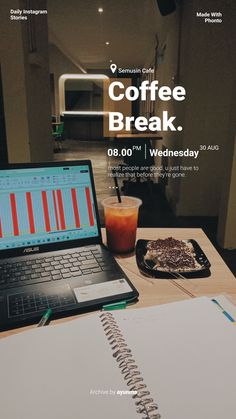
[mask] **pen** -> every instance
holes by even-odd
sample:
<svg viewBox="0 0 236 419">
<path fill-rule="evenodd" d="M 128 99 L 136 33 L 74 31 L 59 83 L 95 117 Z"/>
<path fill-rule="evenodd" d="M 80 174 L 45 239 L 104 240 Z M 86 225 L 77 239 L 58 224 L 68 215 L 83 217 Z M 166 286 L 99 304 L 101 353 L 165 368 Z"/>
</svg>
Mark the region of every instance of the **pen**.
<svg viewBox="0 0 236 419">
<path fill-rule="evenodd" d="M 104 305 L 102 308 L 103 310 L 108 311 L 120 309 L 125 309 L 127 305 L 127 301 L 121 301 L 121 302 L 110 304 Z"/>
<path fill-rule="evenodd" d="M 134 304 L 136 301 L 136 297 L 135 297 L 125 300 L 109 304 L 103 305 L 102 310 L 105 311 L 117 310 L 122 309 L 124 309 L 128 306 L 126 305 Z"/>
<path fill-rule="evenodd" d="M 222 312 L 231 322 L 235 322 L 235 321 L 230 314 L 226 311 L 224 309 L 216 299 L 212 299 L 212 303 L 213 301 L 222 311 Z"/>
<path fill-rule="evenodd" d="M 48 309 L 44 314 L 40 320 L 37 326 L 38 327 L 45 326 L 50 317 L 52 313 L 52 309 Z"/>
</svg>

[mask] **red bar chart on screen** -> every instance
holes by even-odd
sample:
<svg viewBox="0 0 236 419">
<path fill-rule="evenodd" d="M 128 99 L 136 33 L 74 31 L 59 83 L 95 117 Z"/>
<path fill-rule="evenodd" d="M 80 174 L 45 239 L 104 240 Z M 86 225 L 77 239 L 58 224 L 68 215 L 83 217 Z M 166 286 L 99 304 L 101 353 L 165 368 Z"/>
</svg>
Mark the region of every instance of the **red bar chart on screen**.
<svg viewBox="0 0 236 419">
<path fill-rule="evenodd" d="M 27 207 L 28 211 L 28 216 L 30 229 L 30 233 L 33 234 L 35 233 L 35 227 L 34 218 L 32 202 L 31 192 L 26 192 Z"/>
<path fill-rule="evenodd" d="M 80 226 L 80 218 L 79 214 L 78 205 L 76 189 L 74 188 L 72 188 L 71 191 L 72 200 L 73 204 L 73 208 L 75 220 L 75 224 L 78 229 Z"/>
<path fill-rule="evenodd" d="M 59 230 L 60 230 L 59 224 L 58 211 L 56 196 L 56 194 L 55 190 L 52 191 L 53 199 L 54 210 L 56 225 L 56 229 Z"/>
<path fill-rule="evenodd" d="M 61 190 L 57 190 L 57 196 L 59 211 L 60 222 L 61 230 L 65 230 L 66 228 L 65 217 L 64 213 L 64 209 L 62 197 L 62 194 Z"/>
<path fill-rule="evenodd" d="M 72 167 L 57 166 L 53 167 L 38 168 L 29 168 L 11 169 L 0 172 L 0 249 L 6 249 L 36 245 L 55 243 L 71 240 L 75 241 L 79 238 L 97 237 L 98 233 L 97 218 L 93 187 L 90 176 L 89 167 L 85 165 L 79 165 L 79 167 L 72 165 Z"/>
<path fill-rule="evenodd" d="M 21 236 L 25 234 L 31 235 L 47 233 L 62 232 L 68 230 L 95 227 L 95 220 L 91 190 L 89 186 L 84 185 L 80 187 L 66 187 L 58 189 L 50 189 L 27 191 L 20 191 L 7 193 L 1 198 L 0 203 L 0 238 L 10 236 Z M 1 209 L 4 205 L 5 211 Z"/>
<path fill-rule="evenodd" d="M 50 222 L 49 213 L 48 204 L 47 195 L 46 191 L 42 191 L 42 200 L 43 204 L 44 218 L 46 231 L 49 232 L 50 230 Z"/>
<path fill-rule="evenodd" d="M 90 192 L 90 188 L 88 187 L 85 188 L 86 196 L 87 206 L 88 210 L 90 226 L 94 226 L 94 221 L 92 205 L 91 200 Z"/>
<path fill-rule="evenodd" d="M 11 210 L 12 215 L 13 231 L 15 236 L 17 236 L 19 235 L 18 218 L 17 212 L 16 201 L 15 194 L 13 193 L 10 194 Z"/>
</svg>

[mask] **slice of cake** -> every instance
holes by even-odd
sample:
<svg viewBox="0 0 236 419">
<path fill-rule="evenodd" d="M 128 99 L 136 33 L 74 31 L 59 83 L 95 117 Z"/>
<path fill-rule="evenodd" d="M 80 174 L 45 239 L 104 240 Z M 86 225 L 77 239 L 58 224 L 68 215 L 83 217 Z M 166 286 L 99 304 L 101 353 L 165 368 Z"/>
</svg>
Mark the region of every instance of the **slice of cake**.
<svg viewBox="0 0 236 419">
<path fill-rule="evenodd" d="M 145 256 L 145 260 L 150 261 L 154 263 L 153 269 L 164 271 L 186 272 L 200 269 L 201 265 L 197 262 L 195 253 L 193 247 L 191 243 L 183 240 L 178 240 L 171 237 L 164 239 L 159 239 L 147 242 L 147 252 Z"/>
</svg>

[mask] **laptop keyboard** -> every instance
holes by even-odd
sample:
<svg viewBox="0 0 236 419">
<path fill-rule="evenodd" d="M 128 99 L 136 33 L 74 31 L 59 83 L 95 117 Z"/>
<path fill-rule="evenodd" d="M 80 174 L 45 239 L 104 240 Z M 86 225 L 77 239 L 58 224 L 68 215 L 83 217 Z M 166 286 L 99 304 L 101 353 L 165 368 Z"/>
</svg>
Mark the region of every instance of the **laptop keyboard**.
<svg viewBox="0 0 236 419">
<path fill-rule="evenodd" d="M 52 292 L 51 296 L 49 290 L 47 295 L 41 292 L 22 293 L 8 296 L 8 303 L 9 317 L 34 313 L 37 312 L 44 311 L 50 308 L 53 309 L 67 306 L 75 303 L 75 298 L 71 292 L 66 291 L 57 295 L 51 291 Z"/>
<path fill-rule="evenodd" d="M 21 285 L 25 285 L 51 281 L 60 280 L 87 275 L 89 274 L 112 270 L 112 264 L 110 258 L 108 264 L 97 246 L 92 248 L 93 249 L 79 251 L 60 254 L 58 252 L 54 255 L 39 257 L 31 258 L 25 261 L 21 260 L 16 262 L 9 261 L 0 263 L 0 288 L 6 288 Z"/>
</svg>

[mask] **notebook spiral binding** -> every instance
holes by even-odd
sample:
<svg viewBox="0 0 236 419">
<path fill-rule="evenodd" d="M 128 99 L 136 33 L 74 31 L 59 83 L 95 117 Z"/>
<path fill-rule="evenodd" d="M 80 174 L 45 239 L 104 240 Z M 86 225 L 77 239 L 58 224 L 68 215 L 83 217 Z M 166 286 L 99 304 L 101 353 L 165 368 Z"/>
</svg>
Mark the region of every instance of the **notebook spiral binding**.
<svg viewBox="0 0 236 419">
<path fill-rule="evenodd" d="M 150 396 L 150 394 L 138 368 L 133 358 L 131 350 L 128 348 L 121 331 L 111 312 L 105 312 L 100 315 L 101 322 L 109 343 L 113 352 L 113 356 L 116 360 L 128 387 L 132 394 L 136 407 L 136 412 L 143 415 L 141 419 L 160 419 L 161 415 L 158 411 L 158 406 Z"/>
</svg>

